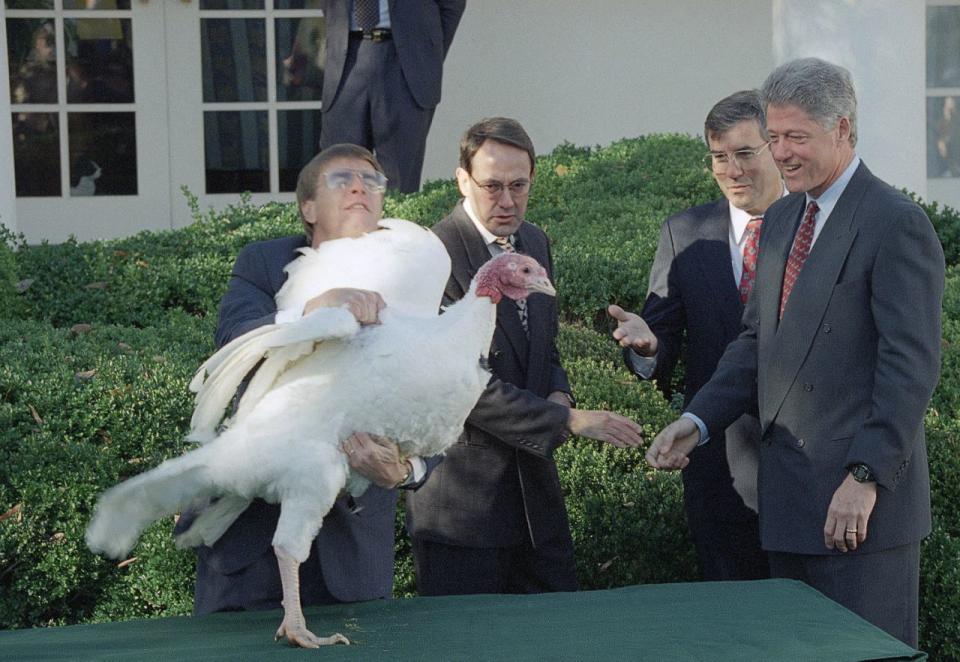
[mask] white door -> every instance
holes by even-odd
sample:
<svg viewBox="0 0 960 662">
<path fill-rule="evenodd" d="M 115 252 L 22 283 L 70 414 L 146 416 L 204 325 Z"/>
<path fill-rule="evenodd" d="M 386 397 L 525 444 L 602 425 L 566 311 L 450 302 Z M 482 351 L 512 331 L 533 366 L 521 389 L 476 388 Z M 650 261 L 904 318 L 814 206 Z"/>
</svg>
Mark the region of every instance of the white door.
<svg viewBox="0 0 960 662">
<path fill-rule="evenodd" d="M 72 234 L 82 239 L 131 234 L 140 230 L 170 227 L 169 198 L 169 158 L 165 62 L 154 55 L 164 51 L 163 6 L 172 0 L 4 0 L 13 134 L 18 226 L 30 240 L 62 241 Z"/>
<path fill-rule="evenodd" d="M 298 171 L 316 153 L 320 134 L 320 107 L 325 29 L 319 0 L 199 0 L 171 3 L 167 10 L 167 59 L 170 106 L 171 200 L 174 227 L 182 227 L 192 220 L 181 189 L 185 185 L 199 200 L 201 209 L 238 202 L 240 192 L 250 192 L 253 203 L 293 200 Z"/>
<path fill-rule="evenodd" d="M 250 192 L 255 203 L 292 200 L 298 171 L 318 151 L 325 26 L 318 0 L 1 0 L 5 11 L 13 129 L 17 224 L 30 242 L 125 236 L 141 231 L 182 227 L 192 221 L 182 186 L 198 197 L 202 209 L 238 202 L 241 192 Z"/>
</svg>

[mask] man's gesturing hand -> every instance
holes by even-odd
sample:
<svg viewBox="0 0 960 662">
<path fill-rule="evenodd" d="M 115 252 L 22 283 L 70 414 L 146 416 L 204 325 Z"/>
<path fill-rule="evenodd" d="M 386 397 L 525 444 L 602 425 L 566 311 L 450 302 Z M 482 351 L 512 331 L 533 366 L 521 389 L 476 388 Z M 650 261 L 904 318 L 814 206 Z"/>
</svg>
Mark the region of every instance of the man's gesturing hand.
<svg viewBox="0 0 960 662">
<path fill-rule="evenodd" d="M 658 345 L 656 336 L 652 332 L 646 322 L 638 315 L 625 311 L 617 305 L 609 305 L 608 314 L 619 322 L 612 334 L 622 347 L 630 348 L 642 356 L 649 357 L 656 354 Z"/>
<path fill-rule="evenodd" d="M 646 452 L 646 458 L 650 466 L 659 469 L 670 470 L 683 469 L 689 462 L 688 454 L 696 447 L 700 439 L 700 432 L 695 423 L 690 419 L 681 417 L 674 421 L 658 434 Z"/>
<path fill-rule="evenodd" d="M 572 434 L 606 442 L 618 448 L 637 447 L 643 445 L 642 429 L 639 424 L 624 416 L 611 412 L 595 410 L 585 410 L 571 409 L 567 425 Z"/>
</svg>

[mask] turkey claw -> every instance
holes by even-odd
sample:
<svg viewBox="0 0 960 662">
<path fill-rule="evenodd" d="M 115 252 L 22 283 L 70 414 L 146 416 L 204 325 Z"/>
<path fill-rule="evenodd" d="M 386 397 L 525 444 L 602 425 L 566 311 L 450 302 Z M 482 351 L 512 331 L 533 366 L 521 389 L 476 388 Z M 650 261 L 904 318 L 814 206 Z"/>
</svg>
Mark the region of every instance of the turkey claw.
<svg viewBox="0 0 960 662">
<path fill-rule="evenodd" d="M 335 633 L 327 637 L 318 637 L 304 627 L 289 627 L 282 623 L 275 635 L 275 641 L 278 641 L 281 637 L 285 638 L 291 645 L 307 648 L 318 648 L 322 646 L 339 644 L 350 645 L 350 641 L 343 635 L 339 633 Z"/>
</svg>

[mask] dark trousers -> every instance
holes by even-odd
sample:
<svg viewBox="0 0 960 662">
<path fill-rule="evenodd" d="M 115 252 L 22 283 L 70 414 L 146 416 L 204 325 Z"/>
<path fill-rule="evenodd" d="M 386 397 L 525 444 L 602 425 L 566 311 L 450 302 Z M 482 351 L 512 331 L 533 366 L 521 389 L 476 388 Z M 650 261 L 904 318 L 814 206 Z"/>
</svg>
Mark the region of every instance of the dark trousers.
<svg viewBox="0 0 960 662">
<path fill-rule="evenodd" d="M 758 519 L 754 517 L 745 521 L 705 521 L 705 518 L 688 518 L 701 577 L 704 581 L 738 581 L 770 578 L 770 572 L 768 556 L 760 547 Z"/>
<path fill-rule="evenodd" d="M 323 109 L 320 145 L 321 150 L 337 143 L 354 143 L 374 151 L 388 178 L 388 186 L 407 193 L 419 190 L 426 141 L 435 108 L 424 109 L 418 105 L 407 87 L 393 41 L 374 42 L 351 35 L 341 81 L 333 105 Z"/>
<path fill-rule="evenodd" d="M 918 642 L 919 565 L 920 546 L 918 542 L 886 550 L 863 554 L 807 555 L 778 552 L 769 553 L 772 577 L 796 579 L 806 583 L 896 638 L 916 649 Z"/>
<path fill-rule="evenodd" d="M 280 609 L 282 600 L 282 587 L 277 559 L 271 546 L 262 556 L 238 571 L 227 574 L 219 571 L 205 560 L 202 547 L 198 552 L 194 613 L 198 615 L 218 611 L 240 611 Z M 301 603 L 303 607 L 341 603 L 327 590 L 316 549 L 312 549 L 309 557 L 299 568 Z"/>
<path fill-rule="evenodd" d="M 567 535 L 559 539 L 550 540 L 534 548 L 530 542 L 511 547 L 477 548 L 463 547 L 414 538 L 412 542 L 418 591 L 423 596 L 479 594 L 523 594 L 579 590 L 571 538 Z"/>
</svg>

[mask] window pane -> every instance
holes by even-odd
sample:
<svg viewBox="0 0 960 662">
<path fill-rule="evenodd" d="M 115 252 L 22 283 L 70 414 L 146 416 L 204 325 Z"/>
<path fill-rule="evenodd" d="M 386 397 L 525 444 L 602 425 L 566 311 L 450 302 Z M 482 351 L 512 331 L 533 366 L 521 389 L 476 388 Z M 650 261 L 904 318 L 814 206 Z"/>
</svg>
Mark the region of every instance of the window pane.
<svg viewBox="0 0 960 662">
<path fill-rule="evenodd" d="M 199 10 L 245 9 L 264 9 L 264 0 L 200 0 L 199 5 Z"/>
<path fill-rule="evenodd" d="M 6 0 L 5 5 L 6 9 L 53 9 L 53 0 Z"/>
<path fill-rule="evenodd" d="M 70 192 L 71 196 L 108 195 L 136 195 L 138 190 L 136 144 L 135 114 L 131 112 L 104 112 L 100 113 L 68 113 L 68 127 L 70 170 Z"/>
<path fill-rule="evenodd" d="M 278 111 L 278 142 L 279 188 L 281 192 L 294 191 L 300 170 L 318 151 L 321 126 L 321 111 L 317 110 Z"/>
<path fill-rule="evenodd" d="M 322 17 L 313 18 L 284 18 L 275 20 L 276 38 L 276 72 L 277 90 L 276 97 L 278 101 L 320 100 L 322 96 L 323 73 L 325 38 L 325 23 Z"/>
<path fill-rule="evenodd" d="M 61 196 L 60 178 L 59 129 L 56 113 L 13 113 L 12 118 L 12 126 L 16 195 L 20 197 L 45 196 Z"/>
<path fill-rule="evenodd" d="M 929 6 L 927 10 L 927 87 L 960 87 L 960 6 Z"/>
<path fill-rule="evenodd" d="M 204 115 L 204 139 L 207 193 L 269 192 L 268 129 L 267 113 L 263 111 L 206 111 Z"/>
<path fill-rule="evenodd" d="M 231 102 L 266 101 L 266 48 L 265 21 L 261 19 L 201 19 L 203 102 Z"/>
<path fill-rule="evenodd" d="M 11 102 L 16 104 L 31 103 L 57 103 L 57 93 L 55 29 L 53 21 L 45 19 L 7 19 L 6 24 Z"/>
<path fill-rule="evenodd" d="M 65 9 L 118 10 L 129 10 L 131 6 L 130 0 L 64 0 L 63 7 Z"/>
<path fill-rule="evenodd" d="M 64 19 L 66 53 L 67 103 L 132 103 L 134 99 L 133 51 L 131 27 L 131 19 Z"/>
<path fill-rule="evenodd" d="M 927 154 L 927 178 L 953 178 L 960 177 L 960 118 L 959 114 L 960 98 L 953 96 L 927 98 L 927 133 L 928 137 Z"/>
<path fill-rule="evenodd" d="M 275 0 L 274 5 L 274 9 L 321 9 L 321 0 Z"/>
</svg>

